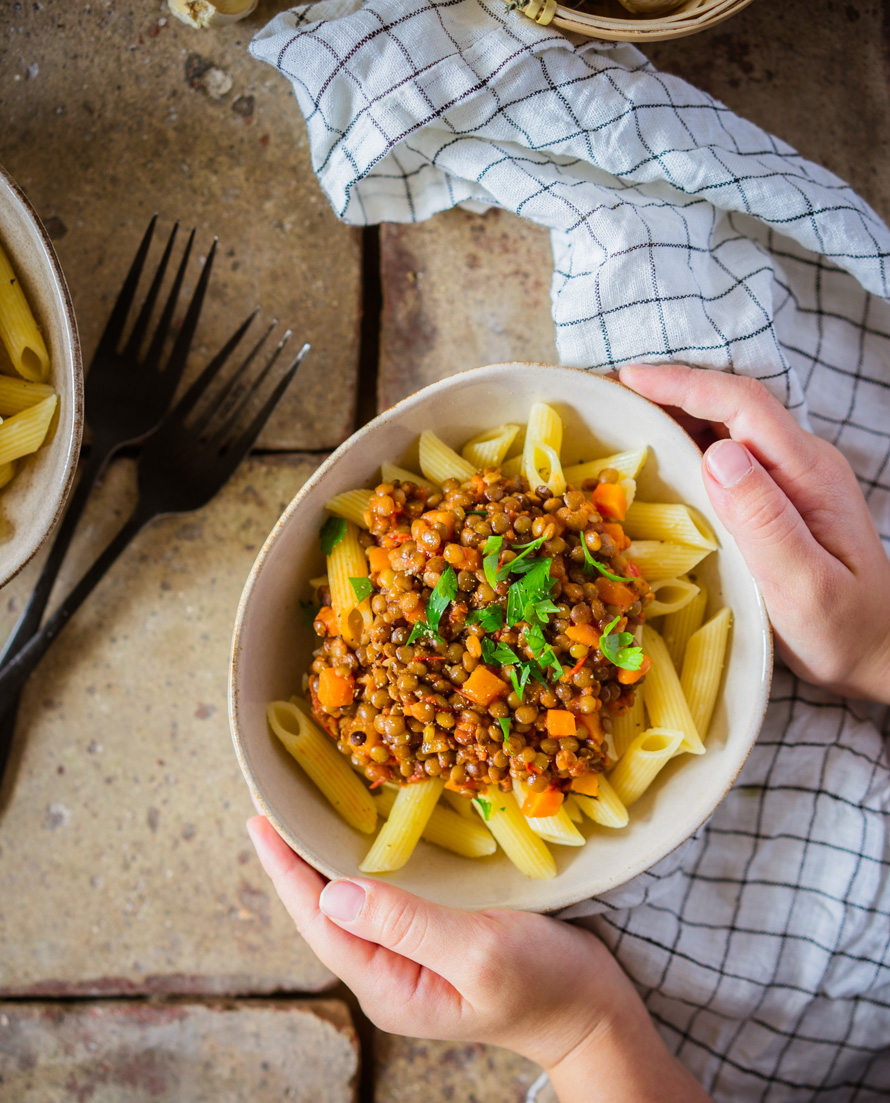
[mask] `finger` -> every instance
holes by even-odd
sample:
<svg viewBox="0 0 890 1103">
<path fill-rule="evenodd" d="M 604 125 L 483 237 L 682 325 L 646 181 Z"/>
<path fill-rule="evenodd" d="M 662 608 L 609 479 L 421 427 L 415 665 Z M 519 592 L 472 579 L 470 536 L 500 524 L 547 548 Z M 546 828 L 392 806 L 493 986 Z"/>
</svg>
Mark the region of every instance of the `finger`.
<svg viewBox="0 0 890 1103">
<path fill-rule="evenodd" d="M 798 575 L 800 564 L 807 563 L 810 575 L 820 567 L 831 570 L 831 557 L 815 539 L 798 511 L 782 490 L 745 447 L 736 441 L 728 439 L 714 443 L 705 454 L 702 465 L 704 484 L 715 510 L 737 543 L 748 565 L 760 584 L 768 603 L 781 595 Z"/>
</svg>

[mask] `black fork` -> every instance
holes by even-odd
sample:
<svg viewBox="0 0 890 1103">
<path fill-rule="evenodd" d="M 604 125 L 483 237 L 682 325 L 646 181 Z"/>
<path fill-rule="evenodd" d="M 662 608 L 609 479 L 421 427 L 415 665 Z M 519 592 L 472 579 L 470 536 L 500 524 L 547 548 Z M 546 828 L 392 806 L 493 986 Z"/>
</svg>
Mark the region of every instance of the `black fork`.
<svg viewBox="0 0 890 1103">
<path fill-rule="evenodd" d="M 254 317 L 252 313 L 244 322 L 159 425 L 142 450 L 137 465 L 138 499 L 131 515 L 121 530 L 47 621 L 0 669 L 0 716 L 15 702 L 23 684 L 57 635 L 136 534 L 157 516 L 194 510 L 206 504 L 226 482 L 250 448 L 310 347 L 305 343 L 271 389 L 264 384 L 292 334 L 288 330 L 260 369 L 251 375 L 249 371 L 273 329 L 273 323 L 226 383 L 214 387 L 214 381 L 247 331 Z M 0 747 L 0 778 L 10 748 Z M 257 398 L 261 390 L 268 392 L 261 402 Z"/>
</svg>

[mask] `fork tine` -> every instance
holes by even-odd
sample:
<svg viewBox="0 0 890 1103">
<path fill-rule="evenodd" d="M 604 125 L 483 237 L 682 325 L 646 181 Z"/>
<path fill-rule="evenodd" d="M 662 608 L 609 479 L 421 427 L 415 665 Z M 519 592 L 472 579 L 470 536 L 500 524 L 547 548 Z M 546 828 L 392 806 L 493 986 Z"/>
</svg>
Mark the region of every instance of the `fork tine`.
<svg viewBox="0 0 890 1103">
<path fill-rule="evenodd" d="M 235 392 L 238 384 L 260 351 L 277 324 L 277 320 L 273 320 L 248 353 L 244 360 L 225 384 L 220 388 L 218 393 L 211 397 L 195 420 L 192 427 L 194 432 L 199 435 L 203 432 L 213 417 L 224 405 Z M 284 337 L 290 336 L 290 330 Z"/>
<path fill-rule="evenodd" d="M 149 250 L 158 217 L 156 213 L 151 219 L 113 307 L 107 323 L 98 343 L 97 353 L 115 349 L 120 341 L 129 311 L 131 307 L 146 258 Z"/>
<path fill-rule="evenodd" d="M 145 359 L 145 364 L 155 367 L 159 365 L 164 344 L 171 326 L 173 316 L 193 244 L 195 235 L 194 227 L 188 237 L 179 266 L 177 270 L 165 304 L 157 325 Z"/>
<path fill-rule="evenodd" d="M 132 331 L 127 341 L 122 354 L 129 357 L 137 356 L 149 324 L 151 315 L 157 300 L 179 226 L 178 221 L 173 227 L 162 257 L 151 284 L 145 301 L 138 315 Z"/>
<path fill-rule="evenodd" d="M 181 425 L 214 378 L 225 364 L 232 352 L 239 343 L 256 316 L 259 308 L 255 308 L 193 382 L 165 420 L 170 424 Z"/>
<path fill-rule="evenodd" d="M 208 284 L 217 246 L 218 239 L 215 237 L 203 265 L 196 287 L 162 375 L 161 386 L 167 397 L 167 402 L 172 398 L 181 377 L 199 318 Z"/>
<path fill-rule="evenodd" d="M 227 465 L 231 468 L 237 465 L 255 441 L 276 404 L 291 381 L 311 346 L 305 342 L 294 359 L 284 372 L 270 395 L 257 413 L 242 432 L 227 443 L 224 449 L 227 454 Z M 276 359 L 282 347 L 281 343 L 272 358 Z"/>
</svg>

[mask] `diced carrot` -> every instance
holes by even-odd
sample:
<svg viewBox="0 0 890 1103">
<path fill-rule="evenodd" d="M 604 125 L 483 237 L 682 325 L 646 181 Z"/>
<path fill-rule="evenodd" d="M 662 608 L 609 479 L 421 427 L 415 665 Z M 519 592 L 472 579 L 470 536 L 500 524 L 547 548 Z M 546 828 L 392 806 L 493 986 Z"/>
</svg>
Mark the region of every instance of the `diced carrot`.
<svg viewBox="0 0 890 1103">
<path fill-rule="evenodd" d="M 593 490 L 593 501 L 601 515 L 605 519 L 622 521 L 626 518 L 627 506 L 627 501 L 624 489 L 617 483 L 600 482 Z"/>
<path fill-rule="evenodd" d="M 407 622 L 413 625 L 425 620 L 426 616 L 426 611 L 422 603 L 417 603 L 419 604 L 409 611 L 403 611 L 402 615 Z"/>
<path fill-rule="evenodd" d="M 478 549 L 470 547 L 466 547 L 462 549 L 464 553 L 463 560 L 463 564 L 464 568 L 470 571 L 478 571 L 482 566 L 482 555 Z"/>
<path fill-rule="evenodd" d="M 449 511 L 439 510 L 429 510 L 422 515 L 422 519 L 426 521 L 431 526 L 437 523 L 444 525 L 447 531 L 447 539 L 451 539 L 454 529 L 455 515 Z"/>
<path fill-rule="evenodd" d="M 601 576 L 596 579 L 595 583 L 601 600 L 606 604 L 615 606 L 621 609 L 628 609 L 638 600 L 636 592 L 630 587 L 625 584 Z"/>
<path fill-rule="evenodd" d="M 598 796 L 599 780 L 599 775 L 595 773 L 586 773 L 573 779 L 570 786 L 571 790 L 594 798 Z"/>
<path fill-rule="evenodd" d="M 323 606 L 316 615 L 314 623 L 316 624 L 320 622 L 323 627 L 325 634 L 329 636 L 335 636 L 340 634 L 336 616 L 331 606 Z"/>
<path fill-rule="evenodd" d="M 367 554 L 371 571 L 378 574 L 391 566 L 390 561 L 389 550 L 385 548 L 374 546 L 367 548 Z"/>
<path fill-rule="evenodd" d="M 575 716 L 567 710 L 555 709 L 548 709 L 546 713 L 545 724 L 549 735 L 553 737 L 573 736 L 576 732 L 577 728 Z"/>
<path fill-rule="evenodd" d="M 612 538 L 619 550 L 623 550 L 630 546 L 631 541 L 624 531 L 622 525 L 614 522 L 604 522 L 603 527 L 607 534 Z"/>
<path fill-rule="evenodd" d="M 354 678 L 350 675 L 346 677 L 341 676 L 332 668 L 328 667 L 321 671 L 319 675 L 318 700 L 324 709 L 328 710 L 346 706 L 352 703 L 354 695 L 355 685 Z"/>
<path fill-rule="evenodd" d="M 598 712 L 594 712 L 588 714 L 580 713 L 578 717 L 585 729 L 589 738 L 593 738 L 596 742 L 600 743 L 604 738 L 604 733 Z"/>
<path fill-rule="evenodd" d="M 563 792 L 551 786 L 539 793 L 529 789 L 520 809 L 523 815 L 530 818 L 545 818 L 555 815 L 559 810 L 564 798 Z"/>
<path fill-rule="evenodd" d="M 617 676 L 619 682 L 625 685 L 630 685 L 635 683 L 646 674 L 651 667 L 651 660 L 648 656 L 644 656 L 638 670 L 632 670 L 620 668 Z"/>
<path fill-rule="evenodd" d="M 568 638 L 574 642 L 580 643 L 589 647 L 598 647 L 599 643 L 599 633 L 593 625 L 589 624 L 582 624 L 580 625 L 572 625 L 566 628 L 565 633 Z"/>
<path fill-rule="evenodd" d="M 459 692 L 475 703 L 486 707 L 495 699 L 506 695 L 510 689 L 509 685 L 503 681 L 483 665 L 478 664 L 467 679 L 459 688 Z"/>
</svg>

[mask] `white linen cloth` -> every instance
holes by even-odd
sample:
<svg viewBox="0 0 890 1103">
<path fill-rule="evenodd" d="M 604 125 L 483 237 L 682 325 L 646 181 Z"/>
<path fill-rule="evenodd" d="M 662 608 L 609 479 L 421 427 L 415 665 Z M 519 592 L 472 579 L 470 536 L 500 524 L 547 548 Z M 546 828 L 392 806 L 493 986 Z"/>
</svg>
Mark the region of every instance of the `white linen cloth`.
<svg viewBox="0 0 890 1103">
<path fill-rule="evenodd" d="M 682 80 L 657 72 L 635 48 L 567 39 L 490 0 L 324 0 L 278 15 L 251 43 L 251 53 L 275 66 L 291 81 L 306 121 L 313 165 L 336 213 L 347 222 L 419 221 L 453 206 L 507 209 L 549 228 L 553 251 L 552 307 L 561 362 L 604 372 L 629 361 L 677 361 L 757 376 L 809 427 L 838 446 L 853 464 L 886 547 L 890 542 L 890 234 L 878 216 L 839 179 Z M 718 1101 L 871 1101 L 890 1096 L 890 770 L 887 711 L 848 702 L 801 682 L 779 667 L 762 733 L 735 787 L 696 836 L 657 867 L 625 887 L 561 913 L 586 923 L 609 945 L 638 987 L 668 1046 Z"/>
</svg>

